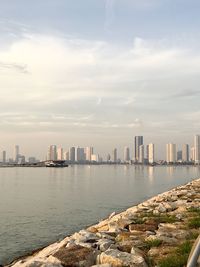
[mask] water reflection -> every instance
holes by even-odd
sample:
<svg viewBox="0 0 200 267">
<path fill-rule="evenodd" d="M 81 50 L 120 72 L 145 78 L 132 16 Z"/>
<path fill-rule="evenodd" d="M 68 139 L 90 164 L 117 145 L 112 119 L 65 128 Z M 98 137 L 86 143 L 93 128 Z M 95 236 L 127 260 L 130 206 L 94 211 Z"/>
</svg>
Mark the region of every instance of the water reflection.
<svg viewBox="0 0 200 267">
<path fill-rule="evenodd" d="M 142 201 L 152 196 L 189 181 L 200 176 L 200 168 L 196 167 L 150 166 L 114 165 L 116 166 L 70 166 L 67 168 L 58 169 L 50 168 L 12 168 L 0 169 L 0 259 L 5 262 L 21 252 L 33 249 L 33 243 L 35 248 L 45 245 L 44 242 L 50 242 L 80 228 L 104 218 L 113 211 L 117 212 Z M 18 244 L 14 241 L 18 240 Z"/>
</svg>

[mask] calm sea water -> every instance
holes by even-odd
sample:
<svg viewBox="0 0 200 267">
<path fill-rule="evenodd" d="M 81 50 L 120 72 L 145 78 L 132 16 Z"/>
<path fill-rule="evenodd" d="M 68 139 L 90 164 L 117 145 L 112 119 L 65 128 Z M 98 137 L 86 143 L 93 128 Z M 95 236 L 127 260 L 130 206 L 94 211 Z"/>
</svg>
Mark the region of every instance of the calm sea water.
<svg viewBox="0 0 200 267">
<path fill-rule="evenodd" d="M 68 168 L 0 168 L 0 264 L 4 264 L 9 262 L 15 258 L 28 252 L 57 240 L 84 227 L 92 224 L 107 216 L 114 211 L 119 212 L 148 198 L 194 179 L 200 177 L 200 169 L 197 167 L 161 167 L 125 166 L 109 166 L 71 166 Z"/>
</svg>

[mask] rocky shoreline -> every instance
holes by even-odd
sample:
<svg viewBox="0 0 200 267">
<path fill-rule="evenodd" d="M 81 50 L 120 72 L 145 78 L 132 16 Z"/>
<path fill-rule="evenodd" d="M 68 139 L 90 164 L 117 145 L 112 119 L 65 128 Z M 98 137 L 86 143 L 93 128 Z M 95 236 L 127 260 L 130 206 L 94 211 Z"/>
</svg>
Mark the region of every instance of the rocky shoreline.
<svg viewBox="0 0 200 267">
<path fill-rule="evenodd" d="M 30 256 L 18 260 L 7 266 L 12 267 L 78 267 L 100 266 L 105 267 L 151 267 L 155 266 L 160 267 L 180 267 L 185 265 L 192 246 L 194 242 L 200 233 L 200 178 L 185 185 L 177 187 L 167 192 L 158 195 L 136 206 L 130 208 L 119 214 L 112 213 L 110 217 L 88 228 L 75 233 L 59 242 L 54 243 Z"/>
</svg>

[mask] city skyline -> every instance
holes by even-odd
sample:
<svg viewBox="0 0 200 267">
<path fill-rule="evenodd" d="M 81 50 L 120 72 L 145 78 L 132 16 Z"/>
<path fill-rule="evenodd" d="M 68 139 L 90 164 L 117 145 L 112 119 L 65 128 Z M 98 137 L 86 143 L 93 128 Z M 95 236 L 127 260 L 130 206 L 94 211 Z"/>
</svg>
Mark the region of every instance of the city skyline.
<svg viewBox="0 0 200 267">
<path fill-rule="evenodd" d="M 158 0 L 147 0 L 135 1 L 129 0 L 81 1 L 49 0 L 28 2 L 24 0 L 13 1 L 8 0 L 1 3 L 0 36 L 0 74 L 1 94 L 0 119 L 1 127 L 0 131 L 1 141 L 4 150 L 10 144 L 19 143 L 24 149 L 26 154 L 34 154 L 35 142 L 38 142 L 38 156 L 42 157 L 43 150 L 50 144 L 59 143 L 64 146 L 78 144 L 85 146 L 92 144 L 102 153 L 108 147 L 110 151 L 117 144 L 128 145 L 122 140 L 131 140 L 132 135 L 138 135 L 142 132 L 145 137 L 152 137 L 162 150 L 157 152 L 161 155 L 165 152 L 163 148 L 167 142 L 178 143 L 189 143 L 192 134 L 200 130 L 199 117 L 200 56 L 199 49 L 200 38 L 199 33 L 200 20 L 198 12 L 200 5 L 199 1 L 173 0 L 162 1 Z M 168 140 L 168 136 L 173 136 L 173 140 Z"/>
<path fill-rule="evenodd" d="M 187 162 L 192 161 L 199 165 L 200 161 L 200 135 L 194 135 L 193 139 L 193 143 L 190 145 L 185 143 L 180 146 L 176 144 L 172 143 L 167 143 L 165 146 L 165 156 L 159 157 L 157 152 L 159 148 L 158 144 L 145 142 L 144 136 L 135 136 L 133 139 L 132 145 L 128 146 L 124 146 L 122 150 L 118 147 L 113 148 L 112 151 L 106 150 L 103 155 L 93 146 L 85 146 L 85 147 L 78 145 L 65 147 L 54 144 L 49 145 L 47 150 L 46 155 L 41 158 L 31 155 L 25 155 L 22 153 L 19 145 L 14 145 L 13 150 L 13 157 L 8 154 L 6 150 L 2 150 L 0 159 L 3 163 L 7 162 L 14 163 L 23 163 L 28 161 L 32 162 L 40 160 L 42 161 L 49 160 L 65 160 L 75 162 L 109 161 L 117 163 L 120 162 L 127 162 L 132 161 L 136 163 L 145 164 L 143 163 L 147 162 L 151 164 L 158 161 L 165 161 L 168 163 L 174 163 L 180 161 Z"/>
</svg>

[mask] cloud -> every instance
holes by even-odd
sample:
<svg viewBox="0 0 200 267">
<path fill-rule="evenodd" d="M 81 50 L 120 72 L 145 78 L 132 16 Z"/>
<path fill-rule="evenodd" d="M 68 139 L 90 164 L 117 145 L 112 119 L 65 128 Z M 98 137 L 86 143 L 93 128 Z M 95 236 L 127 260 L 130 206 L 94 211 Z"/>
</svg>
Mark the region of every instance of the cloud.
<svg viewBox="0 0 200 267">
<path fill-rule="evenodd" d="M 119 129 L 138 128 L 142 127 L 143 131 L 153 130 L 149 123 L 163 120 L 163 127 L 179 127 L 179 122 L 174 126 L 166 123 L 173 117 L 177 117 L 186 109 L 196 109 L 199 102 L 195 99 L 187 105 L 177 101 L 177 97 L 182 96 L 182 98 L 192 95 L 198 96 L 200 61 L 200 54 L 195 54 L 185 47 L 179 47 L 171 45 L 164 40 L 145 40 L 138 37 L 133 40 L 133 45 L 129 47 L 117 47 L 110 43 L 99 41 L 90 41 L 77 39 L 56 37 L 36 34 L 25 34 L 21 39 L 17 40 L 5 49 L 0 49 L 0 63 L 1 101 L 0 110 L 4 115 L 0 116 L 2 125 L 7 125 L 24 129 L 31 129 L 31 125 L 37 132 L 41 129 L 60 131 L 67 131 L 72 127 L 106 129 Z M 181 124 L 182 130 L 185 125 Z M 194 88 L 190 92 L 189 88 Z"/>
</svg>

